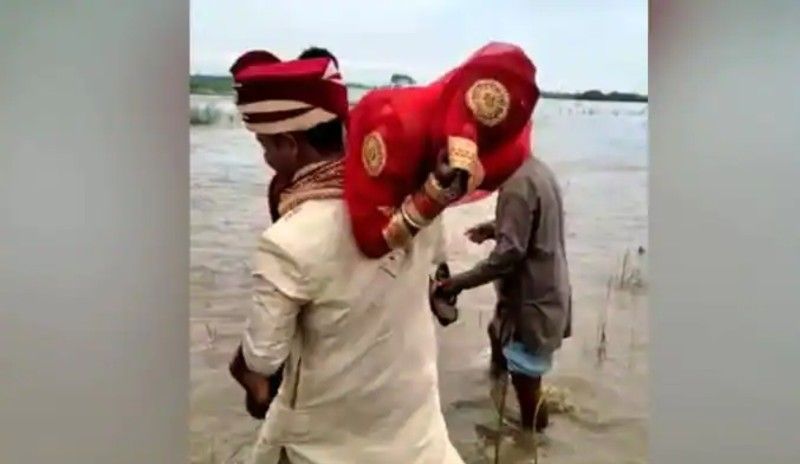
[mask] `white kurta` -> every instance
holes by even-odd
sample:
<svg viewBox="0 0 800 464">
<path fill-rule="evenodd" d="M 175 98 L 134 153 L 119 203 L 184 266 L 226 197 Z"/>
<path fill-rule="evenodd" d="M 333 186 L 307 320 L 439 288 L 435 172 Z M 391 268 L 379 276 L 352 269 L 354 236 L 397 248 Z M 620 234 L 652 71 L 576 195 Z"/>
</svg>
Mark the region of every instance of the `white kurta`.
<svg viewBox="0 0 800 464">
<path fill-rule="evenodd" d="M 264 232 L 260 241 L 254 272 L 258 280 L 254 307 L 242 345 L 249 368 L 269 375 L 286 359 L 284 381 L 264 421 L 253 455 L 254 463 L 278 464 L 281 447 L 292 463 L 317 464 L 458 464 L 463 462 L 450 442 L 440 406 L 436 361 L 437 349 L 433 321 L 427 298 L 427 286 L 432 262 L 441 258 L 442 233 L 440 221 L 420 233 L 408 250 L 397 251 L 379 260 L 367 259 L 358 250 L 351 234 L 345 204 L 340 200 L 305 201 Z"/>
</svg>

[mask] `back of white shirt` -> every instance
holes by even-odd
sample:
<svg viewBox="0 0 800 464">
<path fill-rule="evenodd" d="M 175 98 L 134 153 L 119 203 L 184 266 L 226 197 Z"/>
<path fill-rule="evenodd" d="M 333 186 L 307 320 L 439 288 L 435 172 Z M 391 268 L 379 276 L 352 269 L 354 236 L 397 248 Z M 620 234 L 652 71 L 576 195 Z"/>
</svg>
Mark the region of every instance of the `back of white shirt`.
<svg viewBox="0 0 800 464">
<path fill-rule="evenodd" d="M 263 457 L 257 462 L 277 462 L 277 453 L 282 445 L 293 462 L 324 463 L 380 462 L 385 463 L 461 463 L 450 443 L 439 404 L 435 332 L 427 298 L 428 276 L 433 262 L 441 259 L 442 233 L 440 219 L 419 234 L 407 250 L 396 250 L 381 259 L 368 259 L 359 252 L 352 237 L 346 207 L 341 200 L 307 201 L 269 228 L 262 236 L 254 272 L 262 281 L 262 290 L 256 293 L 256 306 L 244 344 L 253 347 L 247 362 L 257 369 L 260 358 L 273 360 L 270 366 L 281 360 L 281 350 L 288 350 L 284 382 L 266 418 L 257 452 Z M 282 335 L 291 343 L 283 348 L 279 344 Z"/>
</svg>

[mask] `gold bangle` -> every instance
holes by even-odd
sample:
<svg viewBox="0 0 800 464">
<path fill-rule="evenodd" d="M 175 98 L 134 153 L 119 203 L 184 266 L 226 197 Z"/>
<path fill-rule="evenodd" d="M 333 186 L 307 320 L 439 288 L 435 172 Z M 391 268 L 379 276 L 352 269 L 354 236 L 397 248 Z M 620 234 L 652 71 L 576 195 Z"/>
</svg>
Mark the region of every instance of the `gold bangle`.
<svg viewBox="0 0 800 464">
<path fill-rule="evenodd" d="M 453 200 L 453 196 L 448 190 L 444 189 L 438 181 L 433 173 L 431 173 L 423 186 L 425 193 L 431 197 L 435 202 L 443 206 L 449 205 Z"/>
<path fill-rule="evenodd" d="M 414 234 L 400 211 L 398 211 L 393 214 L 388 223 L 384 228 L 382 232 L 383 237 L 390 249 L 396 249 L 406 246 L 413 238 Z"/>
<path fill-rule="evenodd" d="M 431 220 L 422 215 L 414 203 L 412 196 L 407 196 L 400 208 L 401 213 L 406 221 L 412 226 L 418 230 L 423 228 L 430 224 Z"/>
</svg>

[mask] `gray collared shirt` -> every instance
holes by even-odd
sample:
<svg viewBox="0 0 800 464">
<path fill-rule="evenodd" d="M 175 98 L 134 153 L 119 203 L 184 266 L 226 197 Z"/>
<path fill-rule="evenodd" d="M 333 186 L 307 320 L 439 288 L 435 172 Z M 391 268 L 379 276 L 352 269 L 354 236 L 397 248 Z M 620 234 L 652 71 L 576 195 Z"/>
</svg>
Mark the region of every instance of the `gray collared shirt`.
<svg viewBox="0 0 800 464">
<path fill-rule="evenodd" d="M 510 326 L 514 337 L 524 343 L 528 349 L 538 354 L 551 353 L 561 346 L 562 339 L 571 335 L 571 292 L 565 248 L 563 203 L 559 186 L 554 174 L 540 159 L 530 157 L 500 189 L 496 206 L 495 227 L 496 246 L 489 256 L 468 271 L 458 276 L 460 287 L 469 289 L 496 280 L 498 296 L 496 320 L 501 326 Z"/>
</svg>

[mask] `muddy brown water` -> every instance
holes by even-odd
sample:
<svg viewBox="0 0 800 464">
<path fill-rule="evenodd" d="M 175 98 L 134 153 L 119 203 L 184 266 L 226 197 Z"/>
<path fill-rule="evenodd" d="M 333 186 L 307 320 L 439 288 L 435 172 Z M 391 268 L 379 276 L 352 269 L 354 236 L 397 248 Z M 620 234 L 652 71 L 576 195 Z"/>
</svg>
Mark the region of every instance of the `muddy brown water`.
<svg viewBox="0 0 800 464">
<path fill-rule="evenodd" d="M 543 100 L 536 112 L 535 153 L 554 168 L 565 194 L 569 266 L 574 294 L 574 334 L 557 354 L 555 368 L 544 382 L 564 392 L 574 411 L 553 415 L 550 429 L 537 439 L 539 463 L 633 464 L 647 462 L 648 393 L 647 237 L 647 106 L 639 104 L 595 103 Z M 258 234 L 269 224 L 264 191 L 271 172 L 265 167 L 255 142 L 245 130 L 224 116 L 219 124 L 191 129 L 191 339 L 190 446 L 192 463 L 239 462 L 254 440 L 258 423 L 244 412 L 242 392 L 227 375 L 227 364 L 241 332 L 250 302 L 250 261 Z M 440 385 L 443 409 L 452 439 L 466 463 L 492 462 L 498 422 L 487 377 L 488 345 L 485 333 L 495 300 L 491 285 L 463 293 L 460 299 L 461 316 L 456 324 L 438 330 Z M 461 235 L 468 226 L 493 216 L 494 196 L 446 212 L 445 219 L 450 264 L 456 272 L 487 255 L 492 245 L 472 245 Z M 507 403 L 508 424 L 501 429 L 501 462 L 506 464 L 534 462 L 530 437 L 520 436 L 513 424 L 517 413 L 515 397 L 509 392 Z M 231 106 L 211 97 L 202 104 L 218 105 L 227 113 Z M 601 348 L 601 332 L 606 334 Z"/>
</svg>

